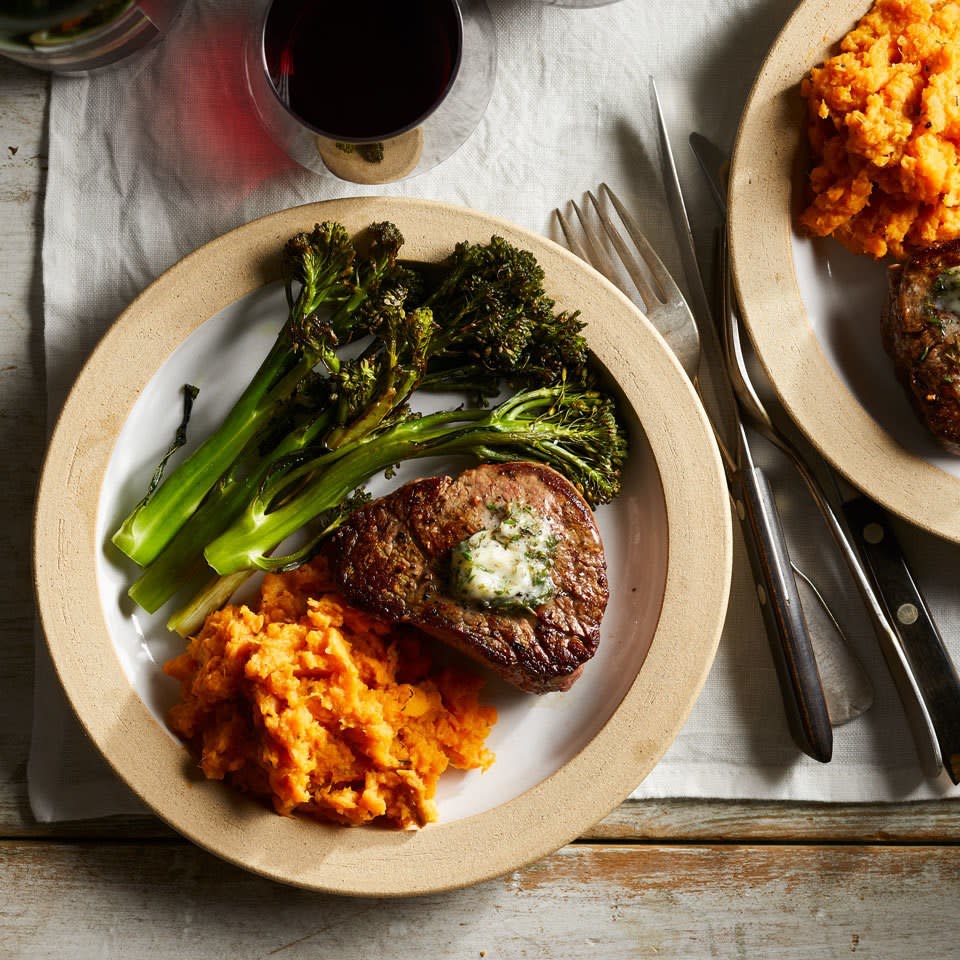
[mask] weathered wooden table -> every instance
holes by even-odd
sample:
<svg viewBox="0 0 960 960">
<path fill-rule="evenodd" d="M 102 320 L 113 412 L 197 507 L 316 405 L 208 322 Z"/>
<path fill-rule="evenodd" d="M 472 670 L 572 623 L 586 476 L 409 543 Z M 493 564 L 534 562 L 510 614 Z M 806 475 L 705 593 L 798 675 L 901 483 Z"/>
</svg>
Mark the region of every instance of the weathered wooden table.
<svg viewBox="0 0 960 960">
<path fill-rule="evenodd" d="M 960 806 L 950 802 L 881 806 L 665 801 L 628 802 L 577 841 L 531 867 L 466 890 L 412 900 L 370 901 L 321 896 L 262 880 L 212 858 L 150 818 L 121 818 L 43 826 L 32 820 L 27 800 L 26 773 L 32 705 L 34 618 L 30 570 L 30 529 L 33 493 L 43 454 L 45 424 L 40 247 L 45 169 L 44 121 L 48 82 L 45 77 L 0 59 L 0 558 L 4 588 L 0 602 L 0 958 L 210 957 L 471 958 L 759 957 L 794 958 L 857 956 L 896 959 L 960 957 Z"/>
</svg>

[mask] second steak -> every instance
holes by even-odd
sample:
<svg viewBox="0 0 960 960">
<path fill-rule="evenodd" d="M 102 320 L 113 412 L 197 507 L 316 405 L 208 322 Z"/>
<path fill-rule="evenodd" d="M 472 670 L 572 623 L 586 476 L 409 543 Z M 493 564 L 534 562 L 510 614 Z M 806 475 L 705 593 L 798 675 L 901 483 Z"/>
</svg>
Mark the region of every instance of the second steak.
<svg viewBox="0 0 960 960">
<path fill-rule="evenodd" d="M 883 345 L 893 361 L 897 378 L 903 387 L 917 416 L 948 452 L 960 456 L 960 240 L 943 242 L 922 251 L 905 264 L 890 266 L 888 275 L 889 293 L 882 325 Z"/>
</svg>

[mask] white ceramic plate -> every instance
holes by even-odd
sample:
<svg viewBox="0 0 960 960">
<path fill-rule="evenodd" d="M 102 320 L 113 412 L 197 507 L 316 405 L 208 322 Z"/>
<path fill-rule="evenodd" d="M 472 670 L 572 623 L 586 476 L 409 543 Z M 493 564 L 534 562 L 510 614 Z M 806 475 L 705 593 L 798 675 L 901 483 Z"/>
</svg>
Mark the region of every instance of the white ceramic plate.
<svg viewBox="0 0 960 960">
<path fill-rule="evenodd" d="M 745 110 L 735 148 L 730 177 L 730 238 L 733 269 L 746 324 L 758 355 L 783 405 L 819 451 L 850 481 L 896 514 L 938 535 L 960 542 L 960 459 L 944 453 L 914 416 L 880 342 L 880 316 L 886 292 L 885 267 L 866 256 L 854 256 L 833 240 L 814 240 L 798 235 L 793 227 L 806 171 L 805 108 L 798 85 L 809 69 L 833 54 L 840 39 L 870 7 L 868 0 L 804 0 L 786 25 L 763 64 Z"/>
<path fill-rule="evenodd" d="M 678 366 L 648 324 L 612 286 L 556 245 L 481 214 L 421 201 L 368 199 L 311 205 L 259 220 L 195 252 L 158 280 L 121 316 L 83 370 L 57 426 L 43 474 L 36 521 L 37 588 L 44 628 L 59 674 L 83 724 L 116 770 L 154 810 L 187 836 L 221 856 L 265 875 L 307 887 L 356 894 L 396 895 L 451 888 L 501 873 L 558 848 L 609 811 L 637 785 L 667 747 L 691 707 L 709 668 L 724 618 L 730 569 L 730 530 L 723 477 L 701 408 Z M 591 346 L 622 391 L 632 440 L 623 496 L 597 513 L 608 556 L 611 597 L 599 652 L 570 692 L 539 697 L 519 693 L 491 677 L 485 694 L 500 713 L 488 743 L 498 757 L 490 771 L 445 774 L 438 795 L 441 821 L 415 833 L 333 827 L 298 818 L 282 818 L 220 784 L 203 781 L 163 720 L 178 691 L 159 667 L 184 644 L 163 628 L 166 609 L 151 617 L 135 610 L 125 595 L 134 569 L 109 545 L 109 535 L 141 494 L 180 417 L 180 389 L 187 381 L 200 387 L 190 435 L 201 438 L 226 410 L 270 345 L 286 311 L 282 288 L 273 279 L 278 251 L 286 237 L 323 219 L 342 220 L 353 232 L 380 218 L 395 220 L 407 238 L 406 257 L 435 260 L 461 239 L 485 240 L 496 232 L 537 253 L 559 305 L 583 308 Z M 407 465 L 394 481 L 377 480 L 373 493 L 448 465 L 433 462 Z"/>
</svg>

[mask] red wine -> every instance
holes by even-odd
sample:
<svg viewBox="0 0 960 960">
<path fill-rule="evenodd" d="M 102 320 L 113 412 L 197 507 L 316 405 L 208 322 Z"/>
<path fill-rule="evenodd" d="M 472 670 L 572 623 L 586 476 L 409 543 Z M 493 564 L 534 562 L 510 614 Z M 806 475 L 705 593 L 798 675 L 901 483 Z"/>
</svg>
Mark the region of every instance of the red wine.
<svg viewBox="0 0 960 960">
<path fill-rule="evenodd" d="M 453 0 L 274 0 L 265 23 L 264 46 L 268 72 L 274 85 L 293 113 L 315 130 L 334 139 L 364 141 L 384 139 L 417 125 L 443 98 L 455 76 L 459 61 L 461 42 L 461 17 Z M 281 93 L 282 74 L 288 91 Z"/>
</svg>

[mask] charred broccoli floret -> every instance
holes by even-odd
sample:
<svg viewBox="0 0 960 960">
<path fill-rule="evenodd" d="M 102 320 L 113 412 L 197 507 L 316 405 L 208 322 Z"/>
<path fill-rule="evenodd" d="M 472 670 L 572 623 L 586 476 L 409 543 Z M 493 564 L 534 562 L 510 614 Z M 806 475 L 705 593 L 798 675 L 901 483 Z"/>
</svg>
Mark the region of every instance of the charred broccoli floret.
<svg viewBox="0 0 960 960">
<path fill-rule="evenodd" d="M 432 309 L 437 328 L 431 347 L 428 373 L 422 388 L 438 390 L 456 389 L 471 390 L 483 396 L 495 396 L 504 382 L 516 387 L 556 382 L 563 373 L 570 382 L 583 382 L 587 368 L 587 346 L 576 314 L 558 313 L 543 287 L 544 273 L 534 255 L 495 235 L 488 244 L 460 242 L 444 265 L 442 279 L 423 302 Z"/>
</svg>

